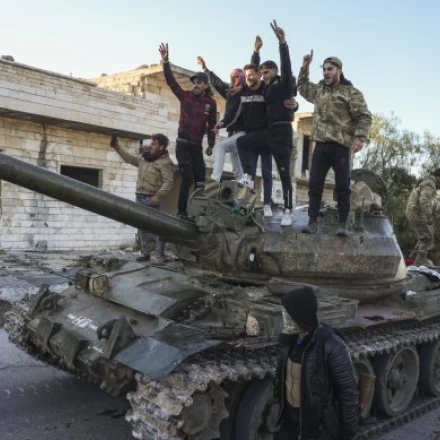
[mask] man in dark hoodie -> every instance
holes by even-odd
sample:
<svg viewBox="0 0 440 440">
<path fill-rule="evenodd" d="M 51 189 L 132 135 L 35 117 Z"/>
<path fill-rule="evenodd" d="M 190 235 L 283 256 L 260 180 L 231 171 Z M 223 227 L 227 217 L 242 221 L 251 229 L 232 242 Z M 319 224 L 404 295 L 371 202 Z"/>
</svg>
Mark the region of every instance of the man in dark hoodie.
<svg viewBox="0 0 440 440">
<path fill-rule="evenodd" d="M 290 171 L 290 163 L 293 147 L 293 131 L 292 124 L 294 112 L 298 109 L 297 102 L 295 108 L 289 108 L 284 105 L 285 100 L 297 95 L 296 80 L 292 73 L 290 56 L 285 34 L 282 28 L 280 28 L 274 20 L 271 26 L 279 42 L 280 60 L 280 70 L 275 62 L 270 60 L 266 61 L 260 65 L 260 71 L 265 85 L 263 94 L 266 105 L 267 123 L 266 141 L 277 166 L 282 186 L 284 203 L 284 212 L 281 222 L 281 226 L 288 226 L 292 224 L 291 213 L 293 207 L 292 192 L 292 181 Z M 254 52 L 253 62 L 259 66 L 260 60 L 260 53 Z"/>
<path fill-rule="evenodd" d="M 284 326 L 283 332 L 280 336 L 280 342 L 283 347 L 283 357 L 275 383 L 275 395 L 279 397 L 281 402 L 280 412 L 281 430 L 278 435 L 278 440 L 330 440 L 334 439 L 355 440 L 358 435 L 358 411 L 359 394 L 354 371 L 348 348 L 343 339 L 331 328 L 319 323 L 317 315 L 317 300 L 314 289 L 309 286 L 301 286 L 288 293 L 282 298 Z"/>
<path fill-rule="evenodd" d="M 110 145 L 125 162 L 138 167 L 138 173 L 136 185 L 136 202 L 145 206 L 160 209 L 161 205 L 161 199 L 172 190 L 174 182 L 174 165 L 169 156 L 167 148 L 169 141 L 165 135 L 161 134 L 153 134 L 149 147 L 142 147 L 140 154 L 136 155 L 131 154 L 119 145 L 117 138 L 114 135 L 111 140 Z M 144 230 L 139 230 L 138 232 L 142 250 L 140 260 L 150 261 L 150 243 L 152 234 Z M 156 249 L 158 258 L 157 262 L 163 262 L 164 258 L 164 243 L 158 239 Z"/>
<path fill-rule="evenodd" d="M 228 84 L 220 79 L 214 72 L 209 70 L 204 59 L 200 56 L 196 59 L 202 69 L 210 78 L 211 83 L 214 88 L 226 101 L 225 114 L 223 118 L 216 126 L 216 131 L 225 127 L 228 133 L 228 138 L 220 141 L 215 147 L 215 155 L 211 179 L 220 183 L 224 165 L 226 153 L 229 152 L 233 171 L 236 180 L 246 184 L 244 177 L 243 170 L 237 150 L 236 140 L 240 137 L 245 135 L 242 118 L 238 111 L 240 104 L 240 93 L 245 83 L 245 76 L 243 71 L 237 68 L 233 69 L 230 74 L 230 83 Z"/>
<path fill-rule="evenodd" d="M 183 90 L 173 75 L 169 61 L 169 53 L 168 44 L 162 43 L 159 48 L 163 64 L 164 75 L 167 83 L 171 90 L 180 102 L 180 112 L 178 134 L 176 145 L 176 157 L 182 177 L 178 202 L 178 216 L 187 217 L 187 206 L 190 189 L 193 183 L 205 182 L 205 176 L 206 168 L 203 156 L 202 140 L 207 133 L 208 147 L 205 152 L 209 157 L 212 153 L 215 141 L 214 128 L 216 124 L 217 108 L 215 100 L 207 93 L 208 85 L 208 76 L 203 72 L 198 72 L 190 78 L 193 85 L 191 92 Z"/>
</svg>

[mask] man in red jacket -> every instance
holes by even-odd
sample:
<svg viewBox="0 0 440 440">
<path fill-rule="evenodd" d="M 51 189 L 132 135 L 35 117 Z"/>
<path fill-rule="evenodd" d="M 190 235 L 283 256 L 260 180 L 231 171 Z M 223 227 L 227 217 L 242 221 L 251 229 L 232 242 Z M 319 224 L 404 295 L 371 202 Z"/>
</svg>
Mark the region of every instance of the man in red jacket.
<svg viewBox="0 0 440 440">
<path fill-rule="evenodd" d="M 190 188 L 193 183 L 205 182 L 206 165 L 204 161 L 202 143 L 203 137 L 207 132 L 208 142 L 207 155 L 211 155 L 215 140 L 215 131 L 217 109 L 215 100 L 206 93 L 208 85 L 208 76 L 203 72 L 198 72 L 190 78 L 194 86 L 191 91 L 184 91 L 176 80 L 172 72 L 169 61 L 168 44 L 162 43 L 159 48 L 163 64 L 164 75 L 167 83 L 180 102 L 180 113 L 178 133 L 176 144 L 176 156 L 182 177 L 178 203 L 178 216 L 187 217 L 187 206 Z"/>
</svg>

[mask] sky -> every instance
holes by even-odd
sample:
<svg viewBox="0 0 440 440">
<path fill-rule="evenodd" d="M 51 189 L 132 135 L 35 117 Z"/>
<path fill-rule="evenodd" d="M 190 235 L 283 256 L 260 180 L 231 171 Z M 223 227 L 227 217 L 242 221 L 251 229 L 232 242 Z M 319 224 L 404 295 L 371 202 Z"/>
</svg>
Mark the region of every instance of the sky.
<svg viewBox="0 0 440 440">
<path fill-rule="evenodd" d="M 226 80 L 231 69 L 245 65 L 251 57 L 255 36 L 259 35 L 263 38 L 262 59 L 279 60 L 278 44 L 269 24 L 274 18 L 285 31 L 292 61 L 293 73 L 297 76 L 305 54 L 314 49 L 314 58 L 310 71 L 310 79 L 317 82 L 322 76 L 321 64 L 326 57 L 336 55 L 342 60 L 344 73 L 363 93 L 371 111 L 387 116 L 394 112 L 402 121 L 401 127 L 422 134 L 426 129 L 436 136 L 440 136 L 440 89 L 436 76 L 440 71 L 440 2 L 436 0 L 372 0 L 366 1 L 344 0 L 278 0 L 274 1 L 246 0 L 203 1 L 199 0 L 63 0 L 22 0 L 18 1 L 0 0 L 2 15 L 0 30 L 0 55 L 13 55 L 17 62 L 81 78 L 90 78 L 133 69 L 140 65 L 158 63 L 160 59 L 158 48 L 160 42 L 168 42 L 171 62 L 187 69 L 198 70 L 196 59 L 199 54 L 204 57 L 210 69 Z M 300 111 L 313 111 L 312 105 L 299 98 Z"/>
</svg>

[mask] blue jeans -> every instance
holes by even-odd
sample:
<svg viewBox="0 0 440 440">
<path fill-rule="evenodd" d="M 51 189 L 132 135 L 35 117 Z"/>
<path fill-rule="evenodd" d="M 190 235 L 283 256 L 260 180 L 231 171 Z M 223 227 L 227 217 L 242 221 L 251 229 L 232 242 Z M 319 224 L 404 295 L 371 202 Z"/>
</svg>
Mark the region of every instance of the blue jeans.
<svg viewBox="0 0 440 440">
<path fill-rule="evenodd" d="M 264 205 L 271 204 L 272 190 L 272 156 L 270 148 L 267 142 L 266 130 L 256 130 L 245 135 L 237 139 L 237 147 L 245 174 L 246 173 L 255 178 L 258 159 L 259 155 L 261 158 L 261 165 L 263 181 Z"/>
<path fill-rule="evenodd" d="M 156 250 L 159 257 L 164 257 L 164 244 L 159 237 L 145 230 L 138 229 L 138 233 L 141 245 L 143 255 L 150 254 L 151 250 L 150 246 L 150 242 L 156 241 Z M 140 204 L 151 208 L 160 210 L 162 206 L 155 207 L 151 206 L 151 202 L 152 196 L 140 194 L 136 194 L 136 202 Z"/>
</svg>

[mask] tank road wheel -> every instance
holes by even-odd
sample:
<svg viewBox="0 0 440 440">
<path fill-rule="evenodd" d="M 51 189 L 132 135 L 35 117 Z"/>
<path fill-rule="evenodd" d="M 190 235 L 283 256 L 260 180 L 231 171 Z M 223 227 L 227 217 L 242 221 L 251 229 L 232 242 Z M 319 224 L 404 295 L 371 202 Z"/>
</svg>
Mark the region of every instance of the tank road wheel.
<svg viewBox="0 0 440 440">
<path fill-rule="evenodd" d="M 261 380 L 255 380 L 246 391 L 240 403 L 236 421 L 236 425 L 235 438 L 241 440 L 273 440 L 273 433 L 270 432 L 267 426 L 268 417 L 273 403 L 273 387 L 272 378 L 268 378 Z"/>
<path fill-rule="evenodd" d="M 361 375 L 363 375 L 367 378 L 370 378 L 370 380 L 361 379 L 360 388 L 364 388 L 361 391 L 363 397 L 362 408 L 360 412 L 360 416 L 362 419 L 366 418 L 369 414 L 373 403 L 374 393 L 374 382 L 375 376 L 373 367 L 369 359 L 365 358 L 360 358 L 353 363 L 358 383 Z"/>
<path fill-rule="evenodd" d="M 440 396 L 440 340 L 431 343 L 427 343 L 422 345 L 420 352 L 420 389 L 425 394 L 438 397 Z"/>
<path fill-rule="evenodd" d="M 226 399 L 226 408 L 229 414 L 229 416 L 221 422 L 220 428 L 221 440 L 235 440 L 235 429 L 239 405 L 244 393 L 249 385 L 249 382 L 242 380 L 235 382 L 229 382 L 225 384 L 224 389 L 229 395 Z"/>
<path fill-rule="evenodd" d="M 409 405 L 416 389 L 419 375 L 419 359 L 417 351 L 414 347 L 404 347 L 394 353 L 382 355 L 377 357 L 374 363 L 376 378 L 374 402 L 379 412 L 384 415 L 393 416 L 397 415 L 406 409 Z"/>
<path fill-rule="evenodd" d="M 229 415 L 225 405 L 225 401 L 227 394 L 221 387 L 216 384 L 212 383 L 209 389 L 206 393 L 200 393 L 193 395 L 193 404 L 183 410 L 183 416 L 184 424 L 182 428 L 183 432 L 187 434 L 187 440 L 211 440 L 220 438 L 220 423 Z"/>
</svg>

